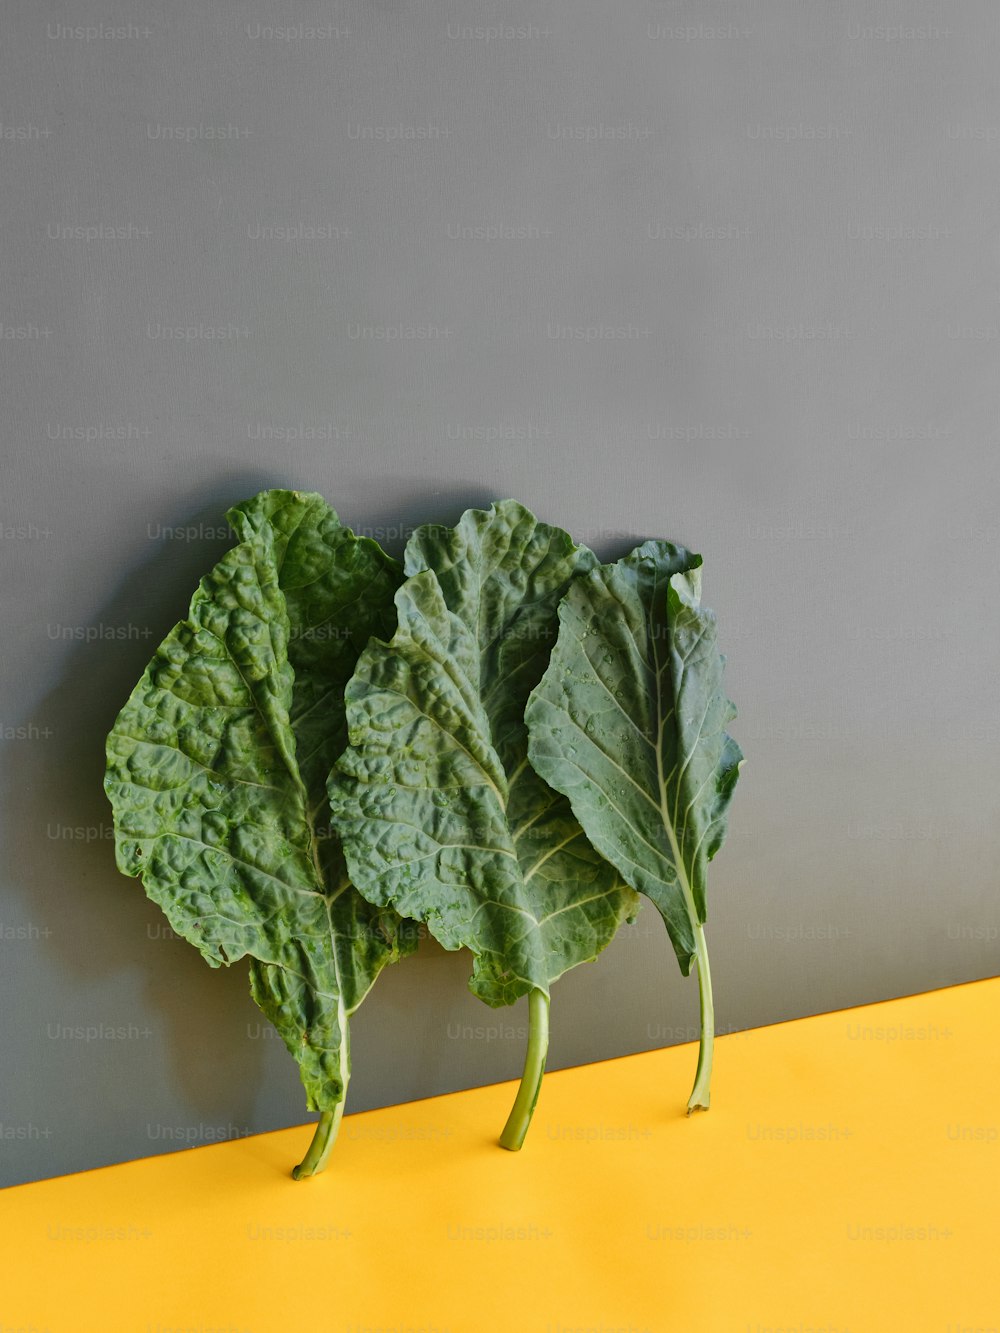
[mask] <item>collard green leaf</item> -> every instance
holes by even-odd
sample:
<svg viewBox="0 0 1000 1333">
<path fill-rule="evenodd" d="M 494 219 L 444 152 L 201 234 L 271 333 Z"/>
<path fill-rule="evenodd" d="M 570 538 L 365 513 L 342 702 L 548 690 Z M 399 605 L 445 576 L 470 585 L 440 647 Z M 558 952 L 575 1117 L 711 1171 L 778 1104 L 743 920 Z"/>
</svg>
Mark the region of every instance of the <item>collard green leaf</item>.
<svg viewBox="0 0 1000 1333">
<path fill-rule="evenodd" d="M 724 693 L 714 614 L 700 605 L 700 557 L 666 542 L 650 541 L 616 564 L 597 568 L 570 587 L 559 608 L 560 631 L 549 666 L 526 706 L 530 763 L 549 784 L 566 795 L 591 841 L 634 888 L 647 895 L 662 913 L 683 973 L 688 974 L 697 952 L 696 929 L 705 923 L 707 866 L 724 841 L 729 807 L 742 758 L 739 746 L 724 730 L 736 711 Z"/>
<path fill-rule="evenodd" d="M 469 510 L 454 529 L 429 526 L 416 530 L 405 552 L 406 582 L 396 596 L 398 628 L 390 643 L 373 642 L 362 656 L 346 694 L 350 744 L 330 776 L 331 805 L 353 880 L 370 901 L 422 921 L 446 948 L 468 947 L 475 957 L 471 989 L 489 1005 L 507 1005 L 531 990 L 547 997 L 551 982 L 575 964 L 594 958 L 636 908 L 636 896 L 587 841 L 566 800 L 545 785 L 528 763 L 524 703 L 545 668 L 556 631 L 558 602 L 573 577 L 596 565 L 596 557 L 562 531 L 538 522 L 522 505 L 506 500 L 485 511 Z"/>
<path fill-rule="evenodd" d="M 725 838 L 728 810 L 742 759 L 740 748 L 724 729 L 736 711 L 721 689 L 724 661 L 717 652 L 715 616 L 700 605 L 700 557 L 666 542 L 647 542 L 617 564 L 599 567 L 570 587 L 559 608 L 560 631 L 547 671 L 526 705 L 530 763 L 550 785 L 567 796 L 590 840 L 634 888 L 648 896 L 661 913 L 684 975 L 696 959 L 702 1016 L 699 1060 L 687 1111 L 709 1108 L 714 1044 L 714 1006 L 705 933 L 707 866 Z"/>
<path fill-rule="evenodd" d="M 399 932 L 394 912 L 372 907 L 350 886 L 340 845 L 329 829 L 325 780 L 346 739 L 343 691 L 368 635 L 389 633 L 394 622 L 392 599 L 402 572 L 372 541 L 355 537 L 318 494 L 268 490 L 229 511 L 238 542 L 199 584 L 186 618 L 163 641 L 108 735 L 105 789 L 113 807 L 117 864 L 126 875 L 141 876 L 147 894 L 165 911 L 173 930 L 194 944 L 213 967 L 250 956 L 252 993 L 297 1060 L 310 1108 L 325 1111 L 342 1104 L 349 1072 L 348 1021 L 385 965 L 413 946 Z"/>
</svg>

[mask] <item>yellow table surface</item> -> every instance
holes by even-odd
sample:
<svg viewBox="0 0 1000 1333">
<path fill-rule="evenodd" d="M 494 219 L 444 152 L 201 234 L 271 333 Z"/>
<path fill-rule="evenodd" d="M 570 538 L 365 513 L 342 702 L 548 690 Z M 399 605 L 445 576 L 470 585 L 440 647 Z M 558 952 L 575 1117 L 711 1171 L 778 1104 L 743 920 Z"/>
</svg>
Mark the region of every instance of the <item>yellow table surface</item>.
<svg viewBox="0 0 1000 1333">
<path fill-rule="evenodd" d="M 0 1331 L 26 1333 L 181 1333 L 494 1333 L 638 1333 L 665 1330 L 758 1333 L 995 1333 L 1000 1326 L 1000 1133 L 999 978 L 726 1036 L 717 1041 L 712 1111 L 687 1119 L 683 1112 L 696 1057 L 688 1045 L 548 1074 L 524 1150 L 514 1155 L 495 1146 L 516 1085 L 507 1083 L 346 1117 L 326 1175 L 296 1184 L 287 1175 L 312 1136 L 305 1126 L 0 1191 Z"/>
</svg>

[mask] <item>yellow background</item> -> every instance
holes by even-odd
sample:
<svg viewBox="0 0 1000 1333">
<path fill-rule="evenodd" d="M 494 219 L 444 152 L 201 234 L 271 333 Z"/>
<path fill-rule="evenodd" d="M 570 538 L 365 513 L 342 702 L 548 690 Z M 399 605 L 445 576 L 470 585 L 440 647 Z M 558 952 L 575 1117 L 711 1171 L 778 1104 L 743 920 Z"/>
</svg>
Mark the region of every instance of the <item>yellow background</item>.
<svg viewBox="0 0 1000 1333">
<path fill-rule="evenodd" d="M 696 1059 L 691 1045 L 548 1074 L 524 1151 L 505 1153 L 495 1143 L 515 1089 L 505 1084 L 346 1117 L 326 1175 L 295 1184 L 288 1173 L 311 1139 L 307 1126 L 15 1188 L 0 1192 L 1 1332 L 278 1333 L 311 1329 L 351 1333 L 634 1333 L 685 1330 L 727 1333 L 966 1333 L 1000 1329 L 998 1257 L 1000 979 L 722 1037 L 718 1042 L 711 1112 L 688 1119 L 682 1114 Z"/>
</svg>

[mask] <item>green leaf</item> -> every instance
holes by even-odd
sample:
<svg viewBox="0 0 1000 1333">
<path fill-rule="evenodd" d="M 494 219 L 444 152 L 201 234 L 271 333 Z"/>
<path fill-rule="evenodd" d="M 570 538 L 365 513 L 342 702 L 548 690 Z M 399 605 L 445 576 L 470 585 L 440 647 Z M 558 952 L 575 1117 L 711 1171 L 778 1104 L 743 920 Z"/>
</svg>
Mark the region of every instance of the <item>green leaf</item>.
<svg viewBox="0 0 1000 1333">
<path fill-rule="evenodd" d="M 559 608 L 560 629 L 550 663 L 526 707 L 530 763 L 546 782 L 566 796 L 591 841 L 633 887 L 650 898 L 662 914 L 684 975 L 698 957 L 703 1005 L 711 1006 L 705 938 L 707 865 L 724 842 L 730 801 L 743 757 L 739 747 L 724 729 L 736 714 L 722 687 L 723 659 L 718 653 L 715 615 L 700 605 L 700 557 L 666 542 L 647 542 L 616 564 L 599 567 L 571 585 Z"/>
<path fill-rule="evenodd" d="M 400 934 L 395 913 L 372 907 L 350 886 L 340 845 L 329 827 L 325 786 L 330 767 L 346 741 L 343 690 L 368 635 L 390 633 L 400 568 L 369 539 L 356 538 L 319 495 L 280 490 L 263 492 L 227 514 L 239 541 L 201 582 L 191 601 L 189 615 L 165 637 L 108 736 L 105 789 L 113 807 L 117 865 L 124 874 L 141 877 L 148 896 L 164 910 L 174 931 L 193 943 L 213 967 L 250 956 L 252 993 L 298 1062 L 309 1108 L 328 1111 L 342 1103 L 349 1074 L 348 1021 L 384 966 L 414 946 Z"/>
<path fill-rule="evenodd" d="M 404 557 L 408 579 L 396 596 L 398 628 L 390 643 L 373 642 L 362 656 L 346 694 L 350 744 L 331 775 L 330 800 L 353 880 L 369 900 L 421 921 L 446 949 L 470 948 L 475 958 L 471 989 L 489 1005 L 506 1005 L 532 990 L 548 996 L 550 984 L 570 967 L 596 957 L 636 908 L 637 898 L 587 841 L 566 800 L 544 784 L 527 762 L 526 699 L 544 671 L 557 628 L 556 607 L 572 578 L 596 564 L 596 557 L 561 530 L 546 526 L 515 501 L 504 501 L 487 511 L 469 510 L 454 529 L 428 525 L 415 531 Z"/>
</svg>

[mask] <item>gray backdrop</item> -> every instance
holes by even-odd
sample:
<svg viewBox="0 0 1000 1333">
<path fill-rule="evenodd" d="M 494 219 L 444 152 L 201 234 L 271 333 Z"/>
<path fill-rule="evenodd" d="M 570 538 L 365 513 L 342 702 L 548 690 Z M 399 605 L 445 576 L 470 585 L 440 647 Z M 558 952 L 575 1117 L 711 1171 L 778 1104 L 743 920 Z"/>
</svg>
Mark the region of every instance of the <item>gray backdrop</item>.
<svg viewBox="0 0 1000 1333">
<path fill-rule="evenodd" d="M 114 865 L 102 780 L 104 735 L 159 639 L 184 612 L 197 579 L 225 550 L 224 509 L 266 485 L 322 490 L 347 521 L 399 553 L 411 526 L 512 494 L 611 558 L 646 536 L 668 536 L 704 552 L 706 602 L 717 610 L 746 757 L 728 843 L 711 873 L 709 934 L 721 1032 L 989 976 L 997 971 L 998 657 L 998 186 L 1000 14 L 992 0 L 880 7 L 849 3 L 513 3 L 495 9 L 444 3 L 65 3 L 6 0 L 2 60 L 3 395 L 4 843 L 0 920 L 2 1180 L 8 1184 L 306 1120 L 295 1066 L 248 998 L 245 965 L 214 973 Z M 525 1010 L 488 1011 L 465 991 L 468 960 L 425 944 L 416 959 L 385 974 L 354 1022 L 353 1110 L 515 1076 L 523 1055 Z M 658 918 L 649 907 L 599 962 L 568 975 L 554 993 L 551 1069 L 694 1038 L 698 987 L 681 979 Z"/>
</svg>

